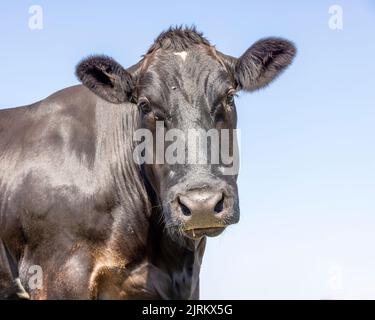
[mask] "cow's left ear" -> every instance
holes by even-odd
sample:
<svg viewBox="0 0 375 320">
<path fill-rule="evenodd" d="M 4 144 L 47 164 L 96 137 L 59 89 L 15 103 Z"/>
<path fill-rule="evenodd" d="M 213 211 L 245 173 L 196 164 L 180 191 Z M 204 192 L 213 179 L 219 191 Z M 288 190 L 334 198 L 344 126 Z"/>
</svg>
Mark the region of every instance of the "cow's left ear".
<svg viewBox="0 0 375 320">
<path fill-rule="evenodd" d="M 292 42 L 278 38 L 267 38 L 258 41 L 251 46 L 236 62 L 235 67 L 235 79 L 236 79 L 240 89 L 247 91 L 254 91 L 267 85 L 281 73 L 292 61 L 296 53 L 296 48 Z"/>
<path fill-rule="evenodd" d="M 76 68 L 76 74 L 82 84 L 101 97 L 109 102 L 118 104 L 129 101 L 131 97 L 133 88 L 133 82 L 131 74 L 125 70 L 122 66 L 113 59 L 106 56 L 91 56 L 81 61 Z"/>
</svg>

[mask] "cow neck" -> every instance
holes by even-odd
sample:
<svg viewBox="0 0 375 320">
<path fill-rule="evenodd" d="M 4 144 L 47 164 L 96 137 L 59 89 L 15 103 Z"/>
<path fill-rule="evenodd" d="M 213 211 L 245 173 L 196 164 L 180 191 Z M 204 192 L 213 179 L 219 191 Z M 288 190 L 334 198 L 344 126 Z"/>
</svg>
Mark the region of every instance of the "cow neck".
<svg viewBox="0 0 375 320">
<path fill-rule="evenodd" d="M 97 121 L 98 139 L 97 143 L 98 147 L 97 155 L 100 159 L 99 163 L 106 163 L 101 167 L 97 171 L 114 195 L 120 209 L 119 214 L 116 214 L 115 228 L 114 233 L 118 235 L 113 240 L 116 246 L 121 246 L 118 250 L 128 257 L 131 261 L 145 251 L 147 240 L 147 233 L 149 222 L 150 208 L 151 208 L 147 193 L 142 179 L 139 166 L 133 160 L 133 134 L 138 122 L 138 113 L 135 105 L 129 103 L 116 105 L 101 101 L 97 106 Z M 126 241 L 121 241 L 124 239 L 117 239 L 126 236 Z"/>
<path fill-rule="evenodd" d="M 199 274 L 207 238 L 196 240 L 185 238 L 172 238 L 170 234 L 166 231 L 162 212 L 160 202 L 151 184 L 148 180 L 143 167 L 142 168 L 142 174 L 145 187 L 152 205 L 152 212 L 150 218 L 150 225 L 148 239 L 147 252 L 148 260 L 160 269 L 170 277 L 172 286 L 172 296 L 176 299 L 188 299 L 193 297 L 198 298 L 195 296 L 199 289 Z"/>
</svg>

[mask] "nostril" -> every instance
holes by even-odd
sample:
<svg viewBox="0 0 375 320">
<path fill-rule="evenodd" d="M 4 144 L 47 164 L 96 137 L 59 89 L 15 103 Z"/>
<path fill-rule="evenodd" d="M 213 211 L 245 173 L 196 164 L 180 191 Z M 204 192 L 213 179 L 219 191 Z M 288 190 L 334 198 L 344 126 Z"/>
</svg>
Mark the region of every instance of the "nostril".
<svg viewBox="0 0 375 320">
<path fill-rule="evenodd" d="M 219 213 L 223 211 L 224 205 L 224 194 L 223 194 L 220 201 L 217 203 L 214 209 L 215 214 L 216 213 Z"/>
<path fill-rule="evenodd" d="M 181 202 L 180 198 L 178 196 L 178 203 L 180 206 L 182 213 L 186 216 L 190 216 L 191 214 L 191 212 L 189 208 Z"/>
</svg>

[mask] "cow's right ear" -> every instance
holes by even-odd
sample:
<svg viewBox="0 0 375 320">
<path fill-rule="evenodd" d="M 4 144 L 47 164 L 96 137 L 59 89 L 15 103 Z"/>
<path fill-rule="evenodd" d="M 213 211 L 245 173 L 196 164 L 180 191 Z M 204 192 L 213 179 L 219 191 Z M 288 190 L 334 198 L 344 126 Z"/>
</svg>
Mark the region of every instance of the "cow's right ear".
<svg viewBox="0 0 375 320">
<path fill-rule="evenodd" d="M 106 56 L 91 56 L 81 61 L 76 68 L 76 75 L 82 83 L 85 86 L 102 98 L 112 103 L 116 103 L 117 104 L 129 101 L 131 97 L 133 88 L 133 82 L 131 74 L 125 70 L 122 66 L 113 59 Z"/>
</svg>

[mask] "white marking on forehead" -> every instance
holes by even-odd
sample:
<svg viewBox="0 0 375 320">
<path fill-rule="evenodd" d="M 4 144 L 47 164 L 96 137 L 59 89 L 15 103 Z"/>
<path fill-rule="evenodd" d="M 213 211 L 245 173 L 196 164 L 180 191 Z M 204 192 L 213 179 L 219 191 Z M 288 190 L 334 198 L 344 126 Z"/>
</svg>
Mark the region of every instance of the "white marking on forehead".
<svg viewBox="0 0 375 320">
<path fill-rule="evenodd" d="M 181 51 L 183 52 L 174 52 L 174 54 L 179 56 L 181 57 L 183 61 L 185 61 L 187 54 L 187 52 L 185 51 Z"/>
</svg>

